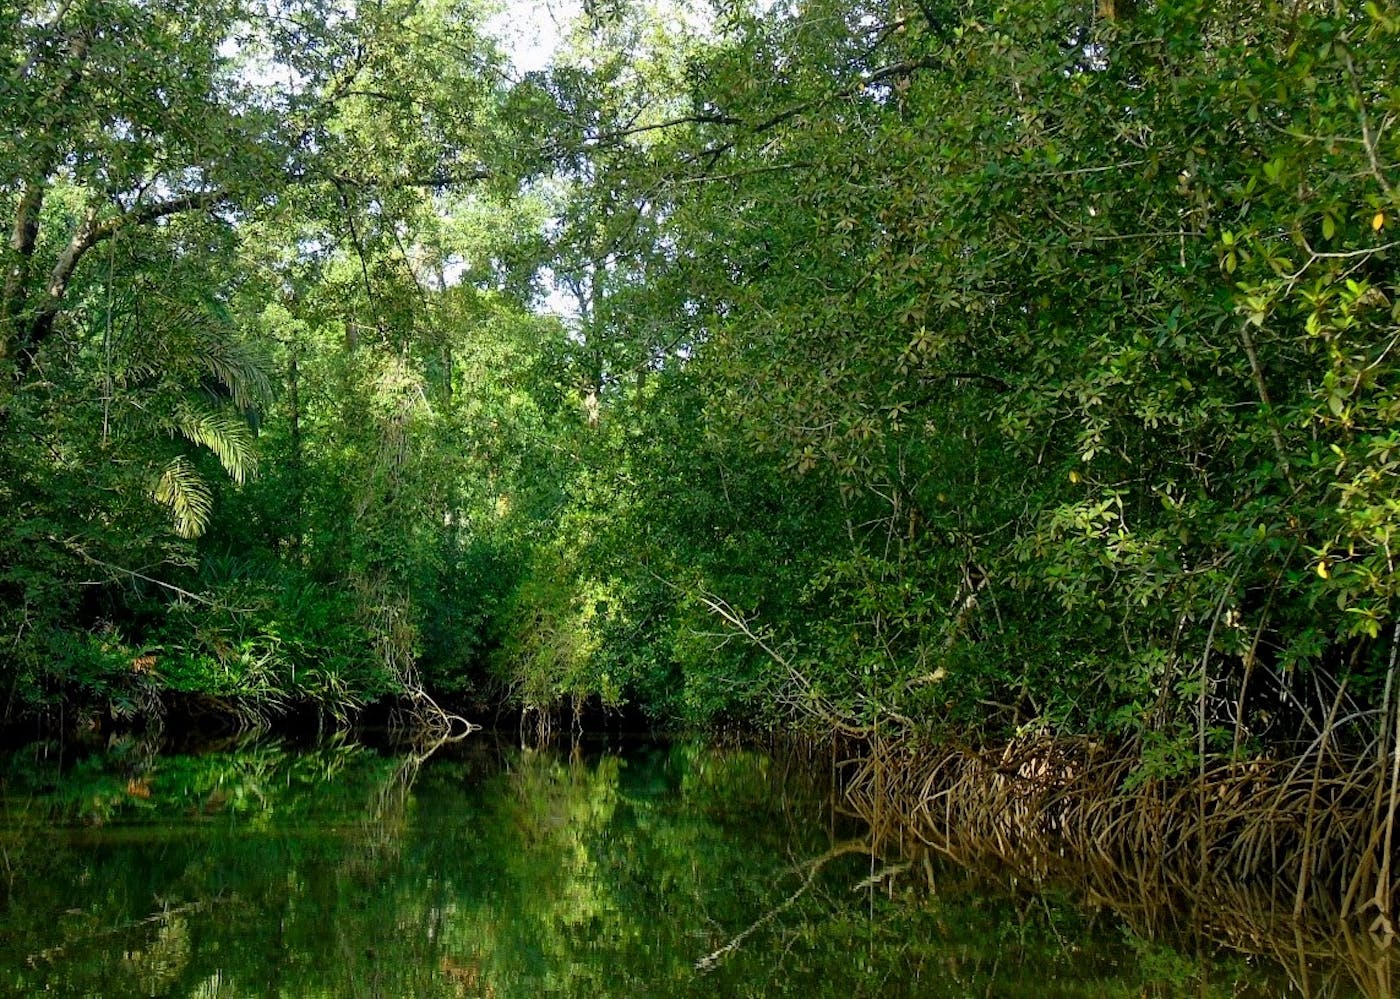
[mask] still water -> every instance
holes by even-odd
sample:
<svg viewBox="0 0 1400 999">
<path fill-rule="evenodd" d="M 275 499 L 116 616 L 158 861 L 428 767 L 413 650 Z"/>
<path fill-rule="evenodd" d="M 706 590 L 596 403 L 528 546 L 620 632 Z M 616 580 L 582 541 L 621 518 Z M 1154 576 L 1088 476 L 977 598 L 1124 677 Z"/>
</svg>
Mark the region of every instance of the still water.
<svg viewBox="0 0 1400 999">
<path fill-rule="evenodd" d="M 175 756 L 135 740 L 84 753 L 39 747 L 0 757 L 0 994 L 95 996 L 482 996 L 1026 996 L 1030 997 L 1271 996 L 1295 993 L 1283 969 L 1268 961 L 1174 940 L 1173 945 L 1141 939 L 1116 915 L 1060 893 L 1018 885 L 1014 876 L 990 880 L 926 858 L 871 857 L 864 829 L 833 806 L 830 758 L 789 750 L 645 742 L 529 750 L 475 736 L 427 754 L 391 753 L 341 741 L 308 749 L 253 742 Z M 1326 995 L 1353 994 L 1343 978 L 1324 974 Z"/>
</svg>

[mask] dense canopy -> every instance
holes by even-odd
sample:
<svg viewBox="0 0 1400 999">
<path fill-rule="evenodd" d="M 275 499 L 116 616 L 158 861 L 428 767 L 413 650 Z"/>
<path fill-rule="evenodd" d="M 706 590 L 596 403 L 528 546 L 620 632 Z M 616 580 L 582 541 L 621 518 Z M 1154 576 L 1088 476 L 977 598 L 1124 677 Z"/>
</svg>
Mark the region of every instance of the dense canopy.
<svg viewBox="0 0 1400 999">
<path fill-rule="evenodd" d="M 387 0 L 346 8 L 326 0 L 26 0 L 0 8 L 0 647 L 5 719 L 71 726 L 149 723 L 175 709 L 260 721 L 307 709 L 342 722 L 379 698 L 478 713 L 501 705 L 540 719 L 628 704 L 670 723 L 747 722 L 865 733 L 879 726 L 932 734 L 1086 733 L 1137 742 L 1148 764 L 1168 773 L 1209 753 L 1311 738 L 1309 724 L 1369 724 L 1390 705 L 1400 634 L 1393 535 L 1400 524 L 1400 9 L 1391 4 L 1175 0 L 1094 3 L 866 0 L 587 4 L 547 68 L 520 73 L 493 39 L 492 11 L 475 0 Z"/>
</svg>

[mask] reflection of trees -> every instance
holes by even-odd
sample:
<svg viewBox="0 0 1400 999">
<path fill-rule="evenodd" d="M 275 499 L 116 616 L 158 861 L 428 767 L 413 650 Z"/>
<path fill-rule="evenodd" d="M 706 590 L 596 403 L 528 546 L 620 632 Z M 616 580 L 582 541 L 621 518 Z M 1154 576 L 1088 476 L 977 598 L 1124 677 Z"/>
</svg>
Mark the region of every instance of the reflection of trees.
<svg viewBox="0 0 1400 999">
<path fill-rule="evenodd" d="M 353 797 L 385 763 L 355 744 L 334 740 L 312 751 L 291 751 L 281 744 L 244 741 L 212 753 L 160 757 L 128 744 L 71 761 L 18 754 L 5 760 L 0 822 L 24 876 L 11 882 L 0 913 L 0 968 L 25 969 L 1 984 L 25 992 L 50 988 L 70 994 L 163 994 L 183 988 L 211 954 L 200 948 L 229 929 L 234 953 L 251 927 L 295 907 L 300 873 L 329 847 L 340 818 L 359 810 Z"/>
<path fill-rule="evenodd" d="M 91 793 L 122 794 L 131 775 L 125 763 L 70 768 L 81 787 L 43 794 L 56 775 L 34 773 L 28 792 L 33 862 L 0 913 L 0 969 L 19 969 L 0 991 L 221 996 L 587 996 L 771 994 L 778 984 L 792 994 L 1018 994 L 1045 979 L 1084 982 L 1063 995 L 1141 996 L 1156 978 L 1122 972 L 1119 932 L 1054 902 L 981 896 L 974 876 L 939 870 L 936 892 L 908 896 L 915 879 L 902 872 L 935 869 L 920 858 L 871 859 L 889 852 L 885 834 L 831 818 L 830 757 L 815 749 L 777 752 L 683 744 L 616 755 L 517 749 L 479 739 L 426 753 L 385 756 L 348 746 L 303 754 L 261 744 L 210 757 L 157 758 L 147 773 L 150 797 L 102 809 L 102 825 L 86 825 Z M 66 825 L 42 822 L 67 809 Z M 929 991 L 929 981 L 950 983 L 946 992 Z M 1096 957 L 1103 941 L 1119 948 Z"/>
<path fill-rule="evenodd" d="M 699 958 L 694 965 L 698 971 L 712 970 L 721 961 L 740 947 L 751 937 L 768 927 L 800 901 L 812 888 L 825 865 L 838 857 L 853 854 L 870 854 L 872 847 L 868 838 L 839 844 L 816 858 L 804 864 L 805 873 L 797 889 L 737 933 L 722 946 Z"/>
<path fill-rule="evenodd" d="M 799 812 L 803 781 L 768 753 L 682 745 L 631 756 L 588 756 L 576 743 L 567 754 L 535 749 L 512 754 L 503 772 L 492 781 L 489 809 L 479 818 L 477 849 L 497 862 L 490 890 L 478 897 L 463 891 L 444 940 L 453 967 L 468 967 L 500 995 L 601 995 L 685 993 L 697 983 L 693 965 L 698 953 L 768 909 L 775 868 L 783 872 L 794 829 L 785 816 Z M 812 788 L 798 837 L 813 846 L 825 841 L 821 792 Z"/>
<path fill-rule="evenodd" d="M 384 863 L 397 859 L 399 849 L 408 832 L 411 792 L 423 764 L 449 740 L 441 738 L 427 744 L 410 748 L 398 762 L 394 769 L 373 788 L 359 822 L 359 835 L 354 837 L 346 858 L 344 873 L 354 877 L 372 877 Z"/>
</svg>

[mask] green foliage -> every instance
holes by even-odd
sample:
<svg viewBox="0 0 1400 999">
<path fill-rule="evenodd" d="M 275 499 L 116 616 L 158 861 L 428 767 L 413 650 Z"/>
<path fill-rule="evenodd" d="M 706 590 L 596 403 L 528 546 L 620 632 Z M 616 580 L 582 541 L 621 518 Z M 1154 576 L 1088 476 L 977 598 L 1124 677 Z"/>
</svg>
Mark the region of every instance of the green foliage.
<svg viewBox="0 0 1400 999">
<path fill-rule="evenodd" d="M 1396 15 L 1385 6 L 1150 3 L 1112 14 L 1036 0 L 955 9 L 845 0 L 773 7 L 618 4 L 589 11 L 550 68 L 511 80 L 468 3 L 389 4 L 351 20 L 314 1 L 273 19 L 231 3 L 185 9 L 104 0 L 6 16 L 0 189 L 5 285 L 0 310 L 0 564 L 12 712 L 72 687 L 47 657 L 68 628 L 168 649 L 183 691 L 283 705 L 307 697 L 337 713 L 382 693 L 438 692 L 547 710 L 594 697 L 692 721 L 797 719 L 853 732 L 880 725 L 989 734 L 1055 728 L 1138 740 L 1167 769 L 1187 766 L 1201 739 L 1232 750 L 1295 734 L 1302 714 L 1324 714 L 1343 685 L 1363 718 L 1385 690 L 1396 626 L 1397 280 Z M 207 571 L 230 557 L 258 566 L 254 589 Z"/>
<path fill-rule="evenodd" d="M 1234 716 L 1237 704 L 1255 696 L 1317 701 L 1307 671 L 1367 688 L 1387 664 L 1394 568 L 1389 557 L 1393 300 L 1394 149 L 1375 124 L 1394 111 L 1393 18 L 1316 9 L 1149 7 L 1127 21 L 1094 23 L 1082 10 L 1031 3 L 940 18 L 932 7 L 900 13 L 840 0 L 774 19 L 737 17 L 709 59 L 673 152 L 657 154 L 657 189 L 667 202 L 668 264 L 626 300 L 639 315 L 685 316 L 686 366 L 706 414 L 796 484 L 840 500 L 805 522 L 840 525 L 847 537 L 807 564 L 800 622 L 755 600 L 736 579 L 714 589 L 784 661 L 770 671 L 797 701 L 812 698 L 856 725 L 891 716 L 917 726 L 1083 729 L 1133 735 L 1191 732 L 1200 710 L 1246 739 L 1266 722 Z M 748 546 L 744 574 L 776 595 L 763 546 Z"/>
<path fill-rule="evenodd" d="M 237 3 L 157 5 L 102 0 L 14 12 L 0 54 L 0 113 L 8 126 L 0 146 L 0 214 L 6 233 L 0 313 L 0 464 L 7 503 L 0 530 L 5 559 L 7 718 L 52 703 L 52 690 L 102 705 L 107 693 L 97 678 L 64 662 L 68 630 L 121 634 L 134 659 L 159 648 L 154 684 L 263 715 L 308 699 L 338 717 L 368 697 L 417 689 L 415 593 L 401 593 L 400 578 L 423 590 L 433 573 L 429 560 L 460 478 L 426 463 L 427 452 L 449 453 L 456 443 L 425 400 L 443 328 L 431 315 L 411 316 L 432 267 L 440 280 L 449 249 L 432 259 L 407 255 L 436 241 L 431 193 L 484 176 L 476 147 L 493 82 L 493 46 L 471 33 L 476 12 L 463 4 L 411 5 L 351 19 L 320 2 L 297 3 L 277 13 Z M 241 489 L 264 502 L 260 537 L 228 520 Z M 232 550 L 258 566 L 256 579 L 214 579 L 206 567 Z M 286 463 L 265 491 L 255 476 L 268 457 Z M 300 354 L 309 368 L 306 386 L 297 386 Z"/>
</svg>

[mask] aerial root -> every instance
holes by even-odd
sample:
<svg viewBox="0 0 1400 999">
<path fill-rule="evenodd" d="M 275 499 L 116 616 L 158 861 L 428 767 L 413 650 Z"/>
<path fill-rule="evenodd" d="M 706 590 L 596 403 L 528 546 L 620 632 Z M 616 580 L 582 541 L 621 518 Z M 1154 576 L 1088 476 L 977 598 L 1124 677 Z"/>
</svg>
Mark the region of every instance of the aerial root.
<svg viewBox="0 0 1400 999">
<path fill-rule="evenodd" d="M 1400 909 L 1400 892 L 1389 876 L 1389 808 L 1375 806 L 1396 793 L 1387 762 L 1373 757 L 1345 761 L 1319 750 L 1294 759 L 1217 760 L 1187 778 L 1140 778 L 1136 753 L 1112 750 L 1089 739 L 1021 739 L 994 751 L 961 748 L 931 753 L 906 740 L 877 745 L 847 765 L 846 795 L 856 812 L 902 844 L 916 843 L 956 859 L 994 860 L 1029 876 L 1089 875 L 1097 893 L 1112 897 L 1150 889 L 1199 898 L 1225 886 L 1264 885 L 1287 894 L 1291 913 L 1318 906 L 1386 938 Z"/>
</svg>

